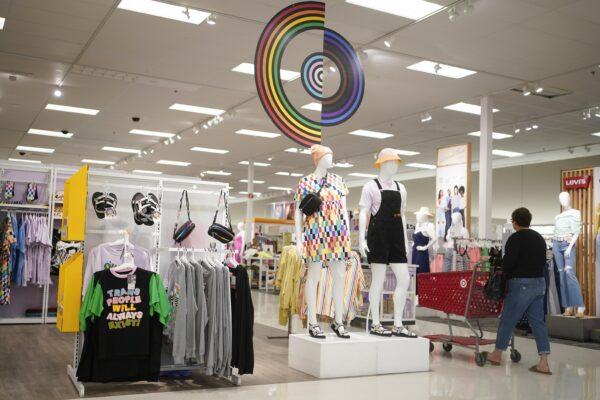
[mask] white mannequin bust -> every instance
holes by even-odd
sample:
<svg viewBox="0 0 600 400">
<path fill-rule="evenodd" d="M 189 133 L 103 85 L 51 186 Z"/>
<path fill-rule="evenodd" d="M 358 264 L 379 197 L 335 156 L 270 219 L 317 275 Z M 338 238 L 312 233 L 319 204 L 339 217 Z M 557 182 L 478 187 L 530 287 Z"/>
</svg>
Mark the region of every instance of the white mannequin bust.
<svg viewBox="0 0 600 400">
<path fill-rule="evenodd" d="M 244 222 L 239 222 L 237 225 L 238 232 L 236 236 L 240 236 L 241 237 L 242 243 L 245 243 L 245 226 Z"/>
<path fill-rule="evenodd" d="M 462 215 L 458 212 L 452 213 L 452 223 L 450 228 L 448 231 L 447 240 L 445 244 L 445 248 L 454 248 L 454 239 L 468 239 L 470 235 L 467 229 L 463 225 Z"/>
<path fill-rule="evenodd" d="M 423 235 L 430 238 L 429 243 L 425 246 L 417 246 L 417 251 L 425 251 L 429 249 L 434 243 L 435 239 L 435 226 L 430 220 L 431 215 L 427 207 L 421 207 L 419 211 L 415 212 L 417 222 L 416 224 L 414 233 L 421 232 L 423 233 Z"/>
<path fill-rule="evenodd" d="M 555 232 L 554 234 L 556 239 L 563 239 L 569 241 L 569 245 L 564 256 L 569 257 L 572 250 L 576 243 L 580 233 L 581 225 L 581 211 L 571 208 L 571 203 L 570 194 L 567 192 L 561 192 L 559 195 L 559 202 L 563 211 L 555 217 Z M 563 223 L 567 220 L 571 222 L 570 227 L 565 229 Z"/>
</svg>

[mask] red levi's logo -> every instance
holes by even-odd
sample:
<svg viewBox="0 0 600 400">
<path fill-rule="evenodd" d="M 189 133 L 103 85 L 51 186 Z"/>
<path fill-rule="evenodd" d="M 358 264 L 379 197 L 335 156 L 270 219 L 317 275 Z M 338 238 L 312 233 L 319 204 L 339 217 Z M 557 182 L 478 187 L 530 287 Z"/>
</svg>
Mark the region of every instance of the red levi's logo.
<svg viewBox="0 0 600 400">
<path fill-rule="evenodd" d="M 583 175 L 585 176 L 563 177 L 563 185 L 565 190 L 571 189 L 575 189 L 588 188 L 591 181 L 591 175 Z"/>
</svg>

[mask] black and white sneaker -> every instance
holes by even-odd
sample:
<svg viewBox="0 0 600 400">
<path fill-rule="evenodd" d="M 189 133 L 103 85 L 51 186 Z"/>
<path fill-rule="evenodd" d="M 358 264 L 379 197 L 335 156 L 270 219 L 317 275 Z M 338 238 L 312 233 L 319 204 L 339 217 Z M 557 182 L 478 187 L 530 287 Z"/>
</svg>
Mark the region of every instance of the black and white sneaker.
<svg viewBox="0 0 600 400">
<path fill-rule="evenodd" d="M 392 330 L 392 334 L 395 336 L 400 337 L 413 338 L 417 338 L 418 336 L 413 332 L 409 331 L 406 327 L 402 326 L 400 327 L 394 327 Z"/>
<path fill-rule="evenodd" d="M 350 337 L 349 333 L 345 330 L 345 328 L 343 324 L 333 323 L 331 325 L 332 330 L 333 330 L 339 338 L 349 339 Z"/>
<path fill-rule="evenodd" d="M 380 324 L 375 325 L 371 326 L 369 334 L 380 336 L 386 337 L 390 337 L 392 336 L 392 332 L 388 329 L 387 329 Z"/>
<path fill-rule="evenodd" d="M 309 335 L 314 338 L 321 339 L 325 339 L 326 337 L 320 326 L 318 324 L 312 325 L 314 324 L 308 324 L 308 327 Z"/>
</svg>

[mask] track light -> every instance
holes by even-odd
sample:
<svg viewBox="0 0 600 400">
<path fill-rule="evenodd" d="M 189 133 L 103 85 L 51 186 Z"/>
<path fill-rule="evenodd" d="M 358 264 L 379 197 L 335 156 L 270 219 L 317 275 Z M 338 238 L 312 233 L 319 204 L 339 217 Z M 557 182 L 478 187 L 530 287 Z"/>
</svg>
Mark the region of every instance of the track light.
<svg viewBox="0 0 600 400">
<path fill-rule="evenodd" d="M 216 23 L 216 16 L 214 14 L 210 14 L 206 19 L 207 24 L 211 25 L 215 25 Z"/>
<path fill-rule="evenodd" d="M 164 140 L 163 144 L 167 146 L 167 144 L 168 146 L 170 142 L 169 139 L 165 139 L 167 140 Z"/>
<path fill-rule="evenodd" d="M 393 39 L 392 38 L 388 38 L 384 40 L 384 44 L 387 48 L 391 48 L 393 41 Z"/>
<path fill-rule="evenodd" d="M 532 129 L 538 129 L 539 126 L 538 125 L 534 123 L 532 126 Z"/>
<path fill-rule="evenodd" d="M 153 154 L 154 153 L 154 149 L 150 149 L 150 154 Z"/>
<path fill-rule="evenodd" d="M 532 128 L 528 126 L 528 127 L 525 128 L 526 131 L 530 131 Z"/>
<path fill-rule="evenodd" d="M 424 123 L 432 120 L 432 117 L 430 113 L 426 112 L 424 113 L 422 113 L 420 117 L 421 122 Z"/>
<path fill-rule="evenodd" d="M 193 129 L 192 129 L 194 134 L 198 134 L 199 133 L 199 129 L 195 126 L 194 125 Z"/>
<path fill-rule="evenodd" d="M 527 84 L 523 86 L 522 91 L 523 96 L 529 96 L 531 93 L 531 91 L 528 84 Z"/>
<path fill-rule="evenodd" d="M 539 94 L 543 92 L 544 88 L 540 85 L 535 83 L 534 88 L 535 93 Z"/>
<path fill-rule="evenodd" d="M 206 123 L 202 125 L 203 130 L 204 129 L 208 129 L 209 127 Z"/>
<path fill-rule="evenodd" d="M 181 140 L 182 138 L 183 137 L 179 134 L 176 135 L 177 140 Z"/>
<path fill-rule="evenodd" d="M 56 88 L 53 93 L 54 97 L 58 97 L 57 98 L 62 96 L 62 90 L 61 92 L 60 88 Z"/>
<path fill-rule="evenodd" d="M 515 127 L 514 132 L 516 134 L 517 134 L 522 130 L 518 127 Z"/>
<path fill-rule="evenodd" d="M 466 14 L 467 14 L 473 11 L 474 9 L 474 7 L 471 0 L 466 0 L 464 4 L 463 13 Z"/>
<path fill-rule="evenodd" d="M 458 15 L 458 13 L 455 7 L 450 7 L 452 8 L 448 9 L 448 17 L 451 22 L 453 22 L 456 18 Z"/>
</svg>

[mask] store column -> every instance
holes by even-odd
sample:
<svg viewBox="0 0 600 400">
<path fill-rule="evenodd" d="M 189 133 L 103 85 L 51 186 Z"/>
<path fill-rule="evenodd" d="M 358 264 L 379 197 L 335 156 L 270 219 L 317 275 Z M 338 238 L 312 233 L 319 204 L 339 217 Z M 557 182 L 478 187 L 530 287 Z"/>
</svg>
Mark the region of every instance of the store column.
<svg viewBox="0 0 600 400">
<path fill-rule="evenodd" d="M 247 191 L 247 199 L 246 216 L 245 221 L 246 221 L 244 230 L 245 232 L 245 244 L 248 244 L 252 242 L 253 224 L 253 213 L 254 183 L 254 163 L 251 159 L 248 164 Z"/>
<path fill-rule="evenodd" d="M 478 226 L 479 238 L 491 239 L 493 234 L 492 229 L 492 152 L 493 130 L 493 109 L 492 98 L 489 96 L 483 96 L 481 100 L 480 131 L 479 177 L 479 187 Z"/>
</svg>

